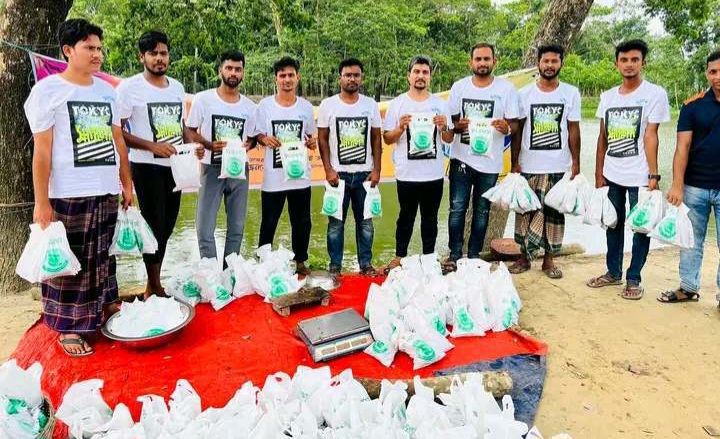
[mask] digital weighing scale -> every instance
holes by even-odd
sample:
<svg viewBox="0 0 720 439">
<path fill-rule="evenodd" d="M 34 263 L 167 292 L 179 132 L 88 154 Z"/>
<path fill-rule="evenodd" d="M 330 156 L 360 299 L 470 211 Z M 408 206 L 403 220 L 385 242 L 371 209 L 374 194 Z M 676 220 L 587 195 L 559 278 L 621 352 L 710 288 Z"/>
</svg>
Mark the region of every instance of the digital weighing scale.
<svg viewBox="0 0 720 439">
<path fill-rule="evenodd" d="M 353 309 L 349 308 L 344 310 L 305 320 L 299 322 L 295 329 L 296 333 L 305 343 L 314 361 L 319 362 L 325 361 L 362 350 L 373 343 L 373 338 L 370 331 L 369 324 L 364 318 Z"/>
</svg>

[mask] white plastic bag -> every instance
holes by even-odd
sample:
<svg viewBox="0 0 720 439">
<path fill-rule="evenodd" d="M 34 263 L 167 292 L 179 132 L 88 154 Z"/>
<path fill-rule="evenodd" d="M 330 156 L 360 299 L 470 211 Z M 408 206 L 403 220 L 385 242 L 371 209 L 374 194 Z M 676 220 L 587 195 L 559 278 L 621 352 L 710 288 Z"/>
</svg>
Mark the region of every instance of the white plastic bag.
<svg viewBox="0 0 720 439">
<path fill-rule="evenodd" d="M 582 174 L 576 175 L 574 179 L 570 179 L 572 173 L 566 172 L 560 181 L 557 182 L 547 193 L 544 199 L 544 204 L 554 209 L 563 214 L 580 215 L 584 215 L 589 201 L 591 189 L 588 182 Z"/>
<path fill-rule="evenodd" d="M 409 147 L 408 155 L 414 155 L 424 153 L 431 150 L 433 146 L 433 138 L 435 131 L 435 126 L 433 122 L 434 117 L 434 113 L 410 113 L 411 121 L 409 127 L 410 137 L 411 141 Z"/>
<path fill-rule="evenodd" d="M 670 205 L 665 215 L 658 223 L 649 236 L 665 243 L 687 249 L 694 248 L 694 233 L 692 224 L 688 216 L 689 209 L 683 202 L 678 207 Z"/>
<path fill-rule="evenodd" d="M 170 279 L 166 289 L 167 293 L 174 297 L 191 305 L 195 306 L 202 301 L 202 289 L 200 285 L 197 281 L 193 273 L 189 273 L 179 273 Z"/>
<path fill-rule="evenodd" d="M 254 290 L 252 281 L 252 277 L 256 263 L 254 260 L 245 260 L 242 256 L 235 253 L 232 253 L 225 258 L 228 265 L 232 270 L 234 282 L 232 292 L 234 297 L 238 298 L 253 294 Z"/>
<path fill-rule="evenodd" d="M 302 179 L 310 179 L 309 170 L 307 149 L 303 141 L 297 141 L 293 142 L 283 142 L 280 148 L 280 156 L 285 175 L 285 181 L 301 180 Z"/>
<path fill-rule="evenodd" d="M 488 280 L 488 300 L 494 320 L 493 331 L 498 332 L 503 331 L 518 323 L 518 313 L 522 308 L 522 304 L 519 296 L 512 282 L 512 278 L 505 264 L 501 262 Z"/>
<path fill-rule="evenodd" d="M 601 226 L 605 229 L 610 228 L 614 228 L 617 224 L 617 213 L 613 205 L 608 196 L 609 190 L 609 186 L 603 186 L 592 191 L 586 210 L 583 221 L 585 224 Z"/>
<path fill-rule="evenodd" d="M 517 213 L 523 214 L 527 212 L 540 209 L 542 206 L 536 194 L 530 188 L 526 179 L 520 173 L 510 173 L 497 185 L 481 195 L 504 210 L 511 210 Z"/>
<path fill-rule="evenodd" d="M 43 230 L 39 224 L 30 224 L 30 237 L 18 261 L 15 272 L 21 277 L 32 283 L 39 282 L 49 279 L 62 276 L 75 276 L 81 269 L 80 262 L 70 248 L 65 228 L 62 222 L 56 221 L 50 223 L 48 227 Z"/>
<path fill-rule="evenodd" d="M 492 157 L 492 149 L 495 132 L 495 128 L 491 125 L 492 121 L 492 118 L 476 117 L 472 116 L 468 118 L 469 120 L 468 130 L 469 138 L 469 145 L 472 156 L 473 155 Z"/>
<path fill-rule="evenodd" d="M 126 209 L 119 209 L 112 243 L 109 252 L 112 255 L 121 255 L 125 254 L 138 256 L 144 253 L 152 254 L 156 252 L 158 247 L 157 241 L 149 226 L 137 208 L 131 206 Z"/>
<path fill-rule="evenodd" d="M 665 206 L 665 201 L 661 190 L 644 190 L 641 188 L 638 195 L 638 202 L 628 214 L 626 222 L 627 226 L 634 232 L 646 234 L 650 233 L 662 218 L 664 214 Z"/>
<path fill-rule="evenodd" d="M 364 205 L 364 219 L 371 219 L 374 217 L 378 217 L 382 216 L 382 206 L 381 197 L 378 186 L 372 187 L 371 182 L 367 181 L 363 183 L 366 194 Z"/>
<path fill-rule="evenodd" d="M 201 290 L 201 295 L 206 301 L 210 302 L 214 310 L 218 311 L 234 300 L 235 298 L 232 294 L 232 290 L 230 286 L 225 284 L 220 267 L 216 258 L 202 258 L 198 265 L 197 272 L 198 283 Z"/>
<path fill-rule="evenodd" d="M 243 179 L 247 179 L 246 172 L 246 167 L 247 155 L 244 143 L 241 139 L 232 139 L 227 141 L 226 145 L 222 150 L 220 175 L 217 178 Z"/>
<path fill-rule="evenodd" d="M 438 361 L 445 357 L 445 351 L 432 341 L 413 332 L 407 332 L 400 338 L 399 349 L 411 356 L 413 360 L 413 369 L 416 370 L 425 367 Z"/>
<path fill-rule="evenodd" d="M 143 301 L 137 300 L 123 303 L 108 329 L 115 335 L 131 338 L 158 335 L 176 328 L 184 322 L 185 318 L 181 306 L 174 297 L 166 298 L 153 295 Z"/>
<path fill-rule="evenodd" d="M 343 217 L 343 204 L 345 184 L 344 180 L 340 179 L 337 186 L 335 188 L 326 181 L 325 184 L 325 191 L 321 213 L 325 215 L 330 216 L 342 221 Z"/>
<path fill-rule="evenodd" d="M 73 384 L 65 394 L 56 414 L 56 417 L 68 426 L 71 436 L 77 439 L 91 436 L 97 433 L 104 433 L 102 427 L 112 419 L 113 412 L 104 400 L 100 391 L 103 386 L 103 381 L 98 379 L 93 379 Z"/>
<path fill-rule="evenodd" d="M 184 144 L 175 146 L 176 153 L 169 157 L 172 174 L 176 185 L 173 191 L 195 190 L 201 186 L 200 181 L 200 174 L 198 161 L 195 155 L 197 144 L 192 143 L 190 144 Z"/>
</svg>

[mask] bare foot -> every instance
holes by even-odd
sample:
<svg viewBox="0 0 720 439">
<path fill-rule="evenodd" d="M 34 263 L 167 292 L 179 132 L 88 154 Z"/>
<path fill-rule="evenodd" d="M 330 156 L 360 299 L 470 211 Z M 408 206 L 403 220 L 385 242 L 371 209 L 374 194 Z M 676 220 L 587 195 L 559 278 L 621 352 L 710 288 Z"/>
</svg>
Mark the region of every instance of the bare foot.
<svg viewBox="0 0 720 439">
<path fill-rule="evenodd" d="M 58 343 L 65 352 L 68 355 L 72 357 L 80 357 L 92 354 L 94 351 L 80 335 L 76 334 L 61 334 L 58 338 Z"/>
</svg>

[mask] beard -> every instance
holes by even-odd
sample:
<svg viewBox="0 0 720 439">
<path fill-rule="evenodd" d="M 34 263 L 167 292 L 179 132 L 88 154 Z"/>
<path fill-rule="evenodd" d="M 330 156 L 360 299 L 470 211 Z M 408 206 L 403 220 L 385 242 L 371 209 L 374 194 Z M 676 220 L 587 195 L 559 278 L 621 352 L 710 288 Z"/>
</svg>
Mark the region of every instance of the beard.
<svg viewBox="0 0 720 439">
<path fill-rule="evenodd" d="M 539 71 L 540 76 L 544 79 L 549 80 L 551 80 L 557 77 L 560 73 L 560 69 L 556 70 L 552 70 L 548 69 L 543 71 Z M 548 75 L 548 71 L 553 72 L 549 74 Z"/>
<path fill-rule="evenodd" d="M 167 70 L 167 66 L 157 66 L 159 65 L 151 66 L 147 66 L 146 64 L 146 70 L 151 74 L 155 76 L 164 76 Z"/>
<path fill-rule="evenodd" d="M 493 73 L 493 69 L 489 67 L 481 67 L 473 70 L 474 75 L 482 77 L 486 77 L 491 75 Z"/>
<path fill-rule="evenodd" d="M 345 85 L 341 85 L 341 89 L 346 92 L 349 93 L 354 93 L 359 91 L 359 85 L 349 84 Z"/>
<path fill-rule="evenodd" d="M 236 88 L 240 85 L 241 80 L 232 77 L 228 78 L 221 76 L 222 83 L 226 86 L 232 88 Z"/>
</svg>

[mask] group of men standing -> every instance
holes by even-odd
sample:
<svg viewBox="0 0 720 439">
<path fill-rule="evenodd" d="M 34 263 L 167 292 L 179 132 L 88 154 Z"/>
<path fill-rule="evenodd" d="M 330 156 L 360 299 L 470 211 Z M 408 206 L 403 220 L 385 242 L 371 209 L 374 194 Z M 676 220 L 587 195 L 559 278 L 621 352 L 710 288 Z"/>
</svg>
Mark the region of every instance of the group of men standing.
<svg viewBox="0 0 720 439">
<path fill-rule="evenodd" d="M 442 265 L 450 272 L 463 255 L 479 258 L 489 220 L 490 202 L 480 195 L 495 185 L 502 170 L 506 137 L 510 137 L 512 172 L 521 172 L 541 200 L 568 170 L 573 178 L 580 173 L 580 94 L 577 88 L 558 81 L 564 58 L 563 48 L 549 44 L 538 48 L 538 81 L 517 92 L 511 82 L 493 75 L 497 60 L 493 44 L 477 44 L 469 51 L 471 75 L 454 83 L 447 102 L 430 93 L 433 65 L 429 57 L 415 56 L 407 66 L 408 91 L 391 101 L 383 121 L 376 101 L 361 94 L 364 64 L 352 57 L 338 64 L 339 93 L 321 102 L 316 121 L 312 105 L 297 94 L 301 66 L 297 60 L 284 56 L 272 66 L 278 91 L 257 105 L 239 92 L 245 69 L 245 56 L 236 50 L 222 53 L 217 64 L 220 86 L 197 94 L 186 116 L 184 87 L 166 74 L 170 64 L 170 45 L 165 34 L 155 31 L 143 33 L 137 45 L 144 71 L 123 81 L 116 90 L 92 76 L 102 67 L 102 29 L 76 18 L 61 25 L 58 39 L 69 68 L 35 85 L 24 107 L 35 139 L 33 174 L 36 204 L 33 220 L 45 227 L 52 219 L 64 222 L 71 246 L 83 265 L 80 275 L 48 280 L 42 286 L 45 322 L 60 334 L 58 341 L 69 356 L 84 356 L 94 352 L 82 335 L 95 331 L 106 317 L 116 311 L 118 295 L 114 259 L 108 253 L 117 215 L 119 192 L 124 209 L 133 203 L 136 192 L 140 209 L 158 241 L 158 252 L 143 257 L 147 273 L 145 296 L 164 293 L 160 275 L 168 241 L 179 213 L 181 193 L 175 191 L 169 160 L 180 144 L 193 142 L 201 165 L 201 185 L 195 214 L 200 257 L 217 257 L 214 233 L 221 200 L 227 213 L 227 231 L 223 257 L 240 251 L 247 211 L 248 180 L 219 178 L 222 153 L 229 141 L 241 140 L 247 148 L 265 147 L 259 246 L 272 243 L 280 216 L 287 201 L 297 273 L 306 276 L 311 223 L 310 180 L 286 180 L 279 149 L 284 142 L 302 142 L 310 150 L 319 149 L 327 181 L 334 186 L 344 181 L 342 220 L 329 216 L 327 234 L 330 273 L 340 274 L 344 251 L 344 224 L 351 205 L 354 215 L 360 272 L 365 275 L 380 274 L 372 265 L 373 222 L 364 218 L 365 181 L 376 187 L 380 179 L 382 142 L 396 145 L 393 151 L 400 211 L 397 221 L 395 257 L 383 269 L 390 271 L 406 256 L 418 210 L 423 254 L 435 253 L 448 149 L 449 153 L 449 255 Z M 587 282 L 593 288 L 621 284 L 626 197 L 634 207 L 640 187 L 658 188 L 658 126 L 671 118 L 666 92 L 640 76 L 649 48 L 636 39 L 617 46 L 616 63 L 624 82 L 603 94 L 596 114 L 600 120 L 595 177 L 597 187 L 609 185 L 609 197 L 618 212 L 618 226 L 607 231 L 607 272 Z M 720 52 L 708 57 L 709 92 L 682 107 L 672 186 L 668 198 L 674 205 L 686 200 L 695 228 L 696 248 L 681 253 L 681 288 L 663 293 L 657 300 L 673 302 L 697 299 L 704 236 L 710 207 L 720 208 L 720 178 L 715 171 L 720 161 L 720 108 Z M 540 210 L 516 216 L 515 236 L 524 256 L 510 267 L 512 273 L 527 271 L 540 251 L 544 251 L 542 271 L 551 278 L 563 277 L 553 259 L 563 243 L 564 216 L 546 205 Z M 636 232 L 623 297 L 636 300 L 643 295 L 640 273 L 648 254 L 649 238 Z M 477 117 L 489 119 L 494 132 L 488 145 L 480 150 L 470 145 L 469 124 Z M 411 125 L 416 114 L 430 114 L 433 131 L 429 139 L 412 138 Z M 470 235 L 465 253 L 465 218 L 472 204 Z M 87 141 L 83 129 L 103 134 Z"/>
</svg>

